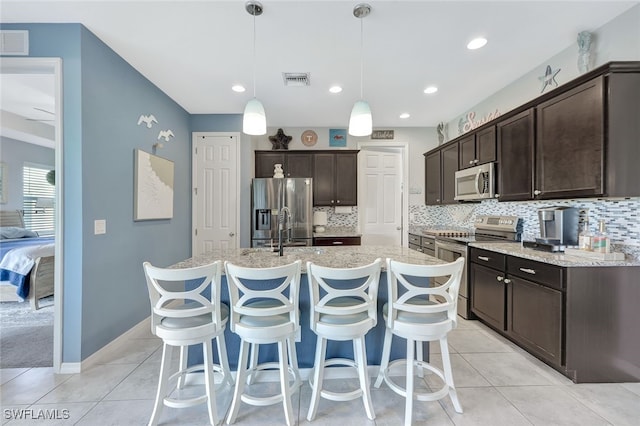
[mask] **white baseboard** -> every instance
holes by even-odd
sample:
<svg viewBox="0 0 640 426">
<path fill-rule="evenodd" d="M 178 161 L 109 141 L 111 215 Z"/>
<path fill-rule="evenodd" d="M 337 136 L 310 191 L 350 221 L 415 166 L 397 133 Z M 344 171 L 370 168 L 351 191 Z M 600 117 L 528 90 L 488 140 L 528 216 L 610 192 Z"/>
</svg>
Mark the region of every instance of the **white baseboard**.
<svg viewBox="0 0 640 426">
<path fill-rule="evenodd" d="M 78 364 L 78 370 L 72 373 L 78 373 L 96 364 L 100 359 L 111 354 L 111 353 L 118 352 L 125 346 L 129 338 L 133 333 L 137 333 L 145 327 L 150 329 L 150 317 L 147 317 L 130 329 L 122 334 L 106 345 L 88 357 L 80 363 L 63 363 L 61 369 L 61 373 L 64 368 L 65 364 Z"/>
<path fill-rule="evenodd" d="M 78 362 L 73 363 L 71 362 L 63 362 L 60 366 L 60 370 L 55 374 L 72 374 L 81 373 L 82 363 Z"/>
</svg>

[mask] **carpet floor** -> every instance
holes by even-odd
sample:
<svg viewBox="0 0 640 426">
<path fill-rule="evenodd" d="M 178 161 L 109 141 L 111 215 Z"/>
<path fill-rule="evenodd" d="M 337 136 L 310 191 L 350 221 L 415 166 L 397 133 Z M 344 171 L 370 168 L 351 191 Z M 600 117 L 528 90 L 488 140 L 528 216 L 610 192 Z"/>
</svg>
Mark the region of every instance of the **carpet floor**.
<svg viewBox="0 0 640 426">
<path fill-rule="evenodd" d="M 0 368 L 14 368 L 51 367 L 53 358 L 53 297 L 42 300 L 41 309 L 33 312 L 28 302 L 0 302 Z"/>
</svg>

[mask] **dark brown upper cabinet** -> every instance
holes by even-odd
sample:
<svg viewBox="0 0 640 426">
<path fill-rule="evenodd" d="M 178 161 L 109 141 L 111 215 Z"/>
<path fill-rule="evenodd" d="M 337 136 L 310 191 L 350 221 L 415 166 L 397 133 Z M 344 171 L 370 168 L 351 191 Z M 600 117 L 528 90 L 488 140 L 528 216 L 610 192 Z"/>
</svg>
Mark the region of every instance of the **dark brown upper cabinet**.
<svg viewBox="0 0 640 426">
<path fill-rule="evenodd" d="M 345 151 L 339 152 L 321 151 L 313 153 L 313 167 L 314 173 L 313 178 L 314 206 L 353 206 L 357 205 L 357 157 L 358 151 Z"/>
<path fill-rule="evenodd" d="M 537 106 L 536 163 L 534 197 L 544 199 L 603 196 L 604 192 L 605 112 L 604 76 L 600 76 L 584 84 L 555 97 Z"/>
<path fill-rule="evenodd" d="M 273 177 L 275 164 L 282 164 L 285 177 L 297 178 L 300 177 L 313 177 L 313 160 L 312 153 L 308 152 L 288 151 L 280 151 L 276 152 L 270 151 L 255 151 L 255 178 L 268 178 Z"/>
<path fill-rule="evenodd" d="M 428 205 L 453 204 L 458 202 L 454 200 L 455 192 L 455 173 L 458 169 L 459 158 L 458 143 L 454 143 L 445 146 L 437 150 L 425 154 L 425 203 Z"/>
<path fill-rule="evenodd" d="M 496 131 L 495 126 L 491 126 L 473 134 L 466 136 L 459 140 L 459 152 L 460 158 L 459 165 L 459 169 L 462 169 L 490 162 L 496 161 Z"/>
<path fill-rule="evenodd" d="M 436 151 L 425 154 L 425 201 L 426 205 L 438 205 L 442 203 L 442 194 L 441 183 L 442 179 L 441 168 L 441 150 Z"/>
<path fill-rule="evenodd" d="M 521 200 L 531 199 L 533 187 L 534 131 L 534 108 L 523 111 L 516 115 L 496 123 L 498 148 L 498 178 L 496 191 L 500 201 Z"/>
</svg>

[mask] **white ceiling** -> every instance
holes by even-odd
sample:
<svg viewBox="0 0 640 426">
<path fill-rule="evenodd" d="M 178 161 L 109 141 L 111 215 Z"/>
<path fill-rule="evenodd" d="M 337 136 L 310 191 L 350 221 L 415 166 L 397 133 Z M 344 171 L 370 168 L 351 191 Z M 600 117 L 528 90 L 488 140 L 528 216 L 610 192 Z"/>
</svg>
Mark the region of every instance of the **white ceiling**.
<svg viewBox="0 0 640 426">
<path fill-rule="evenodd" d="M 435 126 L 438 122 L 451 120 L 562 50 L 574 44 L 579 31 L 593 31 L 639 2 L 635 1 L 456 1 L 371 1 L 372 12 L 364 21 L 364 96 L 373 109 L 374 127 Z M 193 1 L 106 1 L 2 0 L 1 22 L 80 22 L 191 114 L 241 113 L 253 93 L 252 18 L 245 10 L 244 1 L 197 0 Z M 358 1 L 263 1 L 264 13 L 256 19 L 256 91 L 266 110 L 268 127 L 346 127 L 351 108 L 360 95 L 360 21 L 351 14 Z M 311 87 L 284 87 L 282 72 L 311 72 Z M 466 50 L 467 41 L 480 35 L 490 40 L 485 47 L 476 51 Z M 431 96 L 422 92 L 429 85 L 438 85 L 439 91 Z M 233 84 L 243 84 L 248 90 L 239 94 L 230 90 Z M 336 83 L 345 88 L 340 94 L 332 94 L 327 90 Z M 410 119 L 400 120 L 399 113 L 411 113 Z M 1 108 L 9 107 L 3 96 Z"/>
</svg>

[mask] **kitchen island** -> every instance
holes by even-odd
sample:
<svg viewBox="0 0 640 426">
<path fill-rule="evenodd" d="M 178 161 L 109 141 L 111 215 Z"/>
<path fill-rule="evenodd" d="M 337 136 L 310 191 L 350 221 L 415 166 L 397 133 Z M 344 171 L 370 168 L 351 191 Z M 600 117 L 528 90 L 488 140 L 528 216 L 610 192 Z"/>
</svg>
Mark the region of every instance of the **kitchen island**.
<svg viewBox="0 0 640 426">
<path fill-rule="evenodd" d="M 309 291 L 306 270 L 306 262 L 310 261 L 322 266 L 341 268 L 360 266 L 368 264 L 379 258 L 384 261 L 388 258 L 407 263 L 430 265 L 444 263 L 443 261 L 405 247 L 377 246 L 341 246 L 337 247 L 285 247 L 283 256 L 279 256 L 277 252 L 264 248 L 246 248 L 217 250 L 182 261 L 171 266 L 177 268 L 194 267 L 219 260 L 226 261 L 245 267 L 267 268 L 291 263 L 298 259 L 302 261 L 302 273 L 300 285 L 300 315 L 301 335 L 297 345 L 298 360 L 300 368 L 312 368 L 314 361 L 316 337 L 310 328 L 310 318 Z M 378 323 L 366 336 L 367 358 L 368 365 L 380 365 L 385 326 L 381 308 L 387 301 L 387 286 L 385 265 L 383 265 L 378 293 Z M 229 362 L 232 369 L 236 370 L 240 340 L 227 326 L 225 333 Z M 327 357 L 352 357 L 352 342 L 343 342 L 329 341 L 327 348 Z M 259 362 L 277 361 L 277 349 L 275 345 L 261 345 Z M 405 356 L 406 344 L 393 343 L 391 359 L 401 358 Z M 197 347 L 189 352 L 189 364 L 202 363 L 202 351 Z M 223 303 L 230 304 L 226 278 L 223 270 L 221 297 Z M 427 346 L 424 354 L 429 354 Z"/>
</svg>

